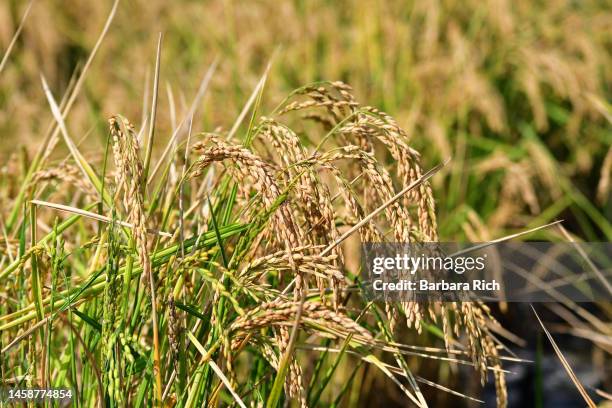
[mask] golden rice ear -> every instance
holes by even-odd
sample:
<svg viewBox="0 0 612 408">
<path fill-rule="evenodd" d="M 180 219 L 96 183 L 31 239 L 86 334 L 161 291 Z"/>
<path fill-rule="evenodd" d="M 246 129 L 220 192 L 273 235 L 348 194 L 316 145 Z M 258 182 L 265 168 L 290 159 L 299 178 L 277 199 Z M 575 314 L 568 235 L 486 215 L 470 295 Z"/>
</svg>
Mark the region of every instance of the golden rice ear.
<svg viewBox="0 0 612 408">
<path fill-rule="evenodd" d="M 208 141 L 213 145 L 207 148 L 205 144 L 200 142 L 194 145 L 193 150 L 201 152 L 201 156 L 192 168 L 191 177 L 199 176 L 211 163 L 227 161 L 236 165 L 237 172 L 243 177 L 252 179 L 255 184 L 253 188 L 261 193 L 264 204 L 267 209 L 271 209 L 281 196 L 282 192 L 272 167 L 260 157 L 244 147 L 230 144 L 217 138 L 212 138 Z M 300 246 L 302 241 L 292 213 L 283 202 L 272 215 L 271 219 L 274 232 L 278 233 L 277 242 L 289 252 L 293 248 Z M 295 266 L 293 258 L 289 257 L 296 278 L 295 297 L 300 296 L 304 289 L 303 276 Z"/>
<path fill-rule="evenodd" d="M 386 113 L 370 106 L 360 106 L 352 96 L 350 87 L 340 82 L 324 83 L 300 88 L 294 95 L 309 98 L 304 101 L 288 102 L 280 112 L 282 114 L 295 111 L 318 109 L 326 111 L 326 117 L 334 126 L 319 145 L 323 144 L 327 138 L 337 139 L 341 145 L 353 144 L 359 147 L 366 153 L 375 154 L 377 144 L 382 144 L 389 152 L 397 164 L 397 173 L 402 184 L 407 185 L 418 179 L 422 174 L 419 154 L 408 145 L 408 136 L 392 117 Z M 418 236 L 423 240 L 437 241 L 437 226 L 434 200 L 430 185 L 426 182 L 410 193 L 402 200 L 403 206 L 407 208 L 416 203 L 417 205 L 416 214 L 405 214 L 399 218 L 404 219 L 403 226 L 396 220 L 395 227 L 402 238 L 410 240 L 412 225 L 417 225 L 412 234 Z M 364 198 L 369 197 L 378 191 L 376 187 L 387 183 L 378 176 L 386 177 L 379 170 L 369 173 L 375 180 L 364 187 Z M 371 169 L 371 164 L 366 165 Z"/>
<path fill-rule="evenodd" d="M 340 235 L 334 219 L 334 210 L 328 188 L 320 179 L 306 149 L 302 144 L 298 136 L 289 128 L 269 118 L 261 118 L 258 135 L 268 141 L 278 154 L 285 177 L 289 182 L 296 180 L 294 190 L 295 198 L 291 203 L 298 220 L 296 224 L 304 244 L 315 245 L 321 245 L 336 240 Z M 329 279 L 315 278 L 322 298 L 327 299 L 323 295 L 328 283 L 334 292 L 333 302 L 336 308 L 341 300 L 340 287 L 344 285 L 343 279 L 330 275 Z M 334 258 L 333 264 L 337 267 L 342 265 L 342 251 L 338 248 L 334 248 L 333 252 Z"/>
<path fill-rule="evenodd" d="M 72 185 L 85 194 L 86 197 L 92 202 L 98 201 L 99 194 L 91 184 L 83 179 L 80 169 L 73 165 L 64 162 L 57 166 L 57 167 L 41 170 L 34 174 L 30 183 L 32 189 L 36 188 L 39 183 L 53 180 L 57 180 L 66 185 Z"/>
<path fill-rule="evenodd" d="M 123 190 L 123 202 L 127 215 L 127 221 L 133 225 L 133 239 L 136 245 L 143 276 L 151 299 L 151 316 L 153 324 L 154 346 L 153 358 L 156 398 L 161 401 L 161 373 L 159 333 L 158 329 L 156 292 L 149 253 L 143 193 L 146 187 L 146 180 L 143 176 L 142 163 L 139 154 L 138 140 L 134 129 L 130 122 L 119 114 L 109 119 L 110 134 L 113 139 L 113 156 L 117 170 L 116 177 L 117 193 Z"/>
<path fill-rule="evenodd" d="M 109 119 L 110 132 L 113 139 L 113 152 L 115 164 L 117 170 L 115 178 L 117 193 L 123 192 L 123 203 L 127 216 L 127 221 L 134 226 L 134 236 L 138 249 L 138 253 L 145 277 L 149 276 L 151 267 L 148 252 L 146 228 L 146 217 L 144 208 L 142 163 L 139 154 L 139 146 L 133 126 L 123 117 L 116 115 Z"/>
</svg>

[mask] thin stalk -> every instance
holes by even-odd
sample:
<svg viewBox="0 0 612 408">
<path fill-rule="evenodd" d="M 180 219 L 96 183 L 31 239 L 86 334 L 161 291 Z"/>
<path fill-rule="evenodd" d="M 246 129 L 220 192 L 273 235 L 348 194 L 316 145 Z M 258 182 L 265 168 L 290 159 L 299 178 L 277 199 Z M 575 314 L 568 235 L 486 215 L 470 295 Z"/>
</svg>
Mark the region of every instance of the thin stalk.
<svg viewBox="0 0 612 408">
<path fill-rule="evenodd" d="M 151 158 L 152 151 L 154 142 L 156 118 L 158 102 L 159 82 L 160 76 L 161 54 L 162 43 L 163 37 L 163 33 L 159 32 L 157 50 L 155 72 L 153 84 L 153 93 L 151 105 L 151 119 L 149 125 L 149 130 L 146 145 L 146 151 L 143 169 L 143 179 L 147 180 Z"/>
</svg>

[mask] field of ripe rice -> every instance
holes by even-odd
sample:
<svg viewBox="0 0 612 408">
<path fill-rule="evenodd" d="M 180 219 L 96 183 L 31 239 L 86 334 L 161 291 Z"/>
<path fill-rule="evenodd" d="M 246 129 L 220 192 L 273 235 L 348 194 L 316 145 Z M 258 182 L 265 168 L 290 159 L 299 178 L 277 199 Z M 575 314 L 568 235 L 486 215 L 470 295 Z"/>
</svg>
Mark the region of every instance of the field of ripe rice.
<svg viewBox="0 0 612 408">
<path fill-rule="evenodd" d="M 407 302 L 371 302 L 363 295 L 361 242 L 483 242 L 499 239 L 606 242 L 612 239 L 612 143 L 611 120 L 612 7 L 605 2 L 475 0 L 393 1 L 150 1 L 10 0 L 0 3 L 0 407 L 7 389 L 69 388 L 74 407 L 241 407 L 492 406 L 507 407 L 611 406 L 612 302 L 578 303 L 559 297 L 557 303 Z M 64 406 L 61 401 L 46 401 L 47 406 Z"/>
</svg>

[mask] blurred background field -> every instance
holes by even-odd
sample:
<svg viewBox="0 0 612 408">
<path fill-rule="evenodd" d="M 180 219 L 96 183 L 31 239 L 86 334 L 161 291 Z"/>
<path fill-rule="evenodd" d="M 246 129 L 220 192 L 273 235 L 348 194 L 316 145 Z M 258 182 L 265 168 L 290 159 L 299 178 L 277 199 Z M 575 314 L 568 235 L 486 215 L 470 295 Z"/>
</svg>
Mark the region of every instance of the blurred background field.
<svg viewBox="0 0 612 408">
<path fill-rule="evenodd" d="M 210 87 L 195 116 L 194 131 L 229 130 L 270 63 L 260 113 L 270 113 L 293 89 L 319 80 L 341 80 L 352 86 L 357 100 L 388 112 L 409 135 L 411 145 L 421 153 L 424 170 L 450 157 L 452 162 L 435 178 L 433 183 L 441 241 L 485 241 L 561 219 L 576 240 L 608 241 L 612 239 L 612 201 L 609 193 L 612 175 L 611 89 L 612 71 L 612 4 L 607 1 L 515 1 L 505 0 L 385 1 L 186 1 L 141 0 L 122 2 L 66 122 L 81 150 L 99 169 L 108 134 L 107 118 L 120 112 L 140 128 L 149 114 L 158 34 L 163 33 L 159 105 L 153 158 L 158 157 L 189 106 L 210 64 L 218 62 Z M 0 172 L 13 173 L 32 157 L 53 118 L 41 86 L 40 73 L 44 75 L 58 101 L 65 94 L 93 48 L 111 8 L 111 1 L 35 1 L 0 75 Z M 610 387 L 610 343 L 603 342 L 590 354 L 591 343 L 564 331 L 559 344 L 577 352 L 572 363 L 592 387 Z M 522 319 L 529 309 L 500 312 L 502 324 L 527 340 L 524 358 L 535 360 L 546 338 L 534 337 L 536 322 L 531 315 L 529 328 Z M 29 4 L 25 1 L 6 0 L 0 3 L 0 50 L 6 51 Z M 381 376 L 360 374 L 364 389 L 386 389 L 388 403 L 401 401 L 402 394 Z M 562 370 L 550 349 L 548 360 L 515 381 L 534 384 L 545 366 L 551 372 Z M 19 184 L 1 190 L 0 217 L 7 217 Z M 478 383 L 470 371 L 448 386 L 469 393 L 464 384 Z M 525 385 L 515 385 L 509 378 L 509 398 L 524 391 Z M 609 316 L 609 305 L 586 307 Z M 455 400 L 435 394 L 431 399 L 442 404 Z M 428 339 L 409 337 L 416 344 L 428 345 Z M 531 393 L 518 401 L 538 400 Z M 53 155 L 66 157 L 60 145 Z M 545 394 L 552 395 L 564 387 L 551 388 Z M 425 362 L 421 370 L 435 370 Z M 363 406 L 376 402 L 363 399 Z"/>
</svg>

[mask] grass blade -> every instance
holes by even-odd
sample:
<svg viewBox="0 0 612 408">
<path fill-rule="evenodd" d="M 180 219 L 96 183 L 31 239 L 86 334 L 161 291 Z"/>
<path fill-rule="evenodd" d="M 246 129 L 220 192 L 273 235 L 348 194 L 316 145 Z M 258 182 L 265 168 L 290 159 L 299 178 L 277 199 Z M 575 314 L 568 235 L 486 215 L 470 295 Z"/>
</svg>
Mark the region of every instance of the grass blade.
<svg viewBox="0 0 612 408">
<path fill-rule="evenodd" d="M 22 30 L 29 15 L 32 6 L 35 0 L 30 0 L 27 7 L 17 28 L 0 62 L 0 74 L 1 74 L 7 62 L 13 48 Z"/>
<path fill-rule="evenodd" d="M 88 211 L 73 207 L 49 202 L 40 200 L 31 200 L 31 203 L 51 208 L 70 213 L 79 215 L 90 218 L 107 223 L 115 223 L 122 226 L 133 229 L 135 227 L 131 224 L 123 221 L 117 220 L 113 220 L 109 217 Z M 172 234 L 154 229 L 147 228 L 147 233 L 163 236 L 168 238 L 172 238 Z"/>
<path fill-rule="evenodd" d="M 60 109 L 55 100 L 43 75 L 41 73 L 41 79 L 42 85 L 53 115 L 57 123 L 66 144 L 77 165 L 81 170 L 86 179 L 90 181 L 93 186 L 98 192 L 106 204 L 112 207 L 112 198 L 103 188 L 102 183 L 91 166 L 89 164 L 82 155 L 75 144 L 70 137 L 62 115 Z"/>
<path fill-rule="evenodd" d="M 163 35 L 160 31 L 159 35 L 157 48 L 154 80 L 153 85 L 153 93 L 151 105 L 151 119 L 149 125 L 149 130 L 146 145 L 146 151 L 143 169 L 143 179 L 147 180 L 153 146 L 154 140 L 156 118 L 157 112 L 158 98 L 160 74 L 161 54 Z"/>
<path fill-rule="evenodd" d="M 242 408 L 246 408 L 246 406 L 240 397 L 236 392 L 231 385 L 229 381 L 218 366 L 212 359 L 208 359 L 208 363 L 219 378 L 234 398 L 236 403 Z M 190 340 L 203 357 L 208 357 L 209 354 L 204 347 L 191 332 L 188 332 L 187 335 Z"/>
<path fill-rule="evenodd" d="M 554 350 L 562 364 L 565 370 L 589 408 L 596 408 L 596 404 L 592 400 L 585 390 L 578 378 L 575 374 L 570 365 L 563 354 L 560 349 L 557 345 L 549 331 L 547 330 L 533 306 L 531 307 L 540 325 L 544 331 L 552 346 Z"/>
<path fill-rule="evenodd" d="M 292 358 L 293 351 L 297 337 L 298 330 L 303 310 L 304 299 L 303 297 L 296 314 L 291 333 L 288 345 L 283 355 L 279 364 L 279 368 L 273 384 L 272 389 L 268 398 L 266 405 L 267 408 L 276 408 L 279 403 L 286 377 Z"/>
</svg>

